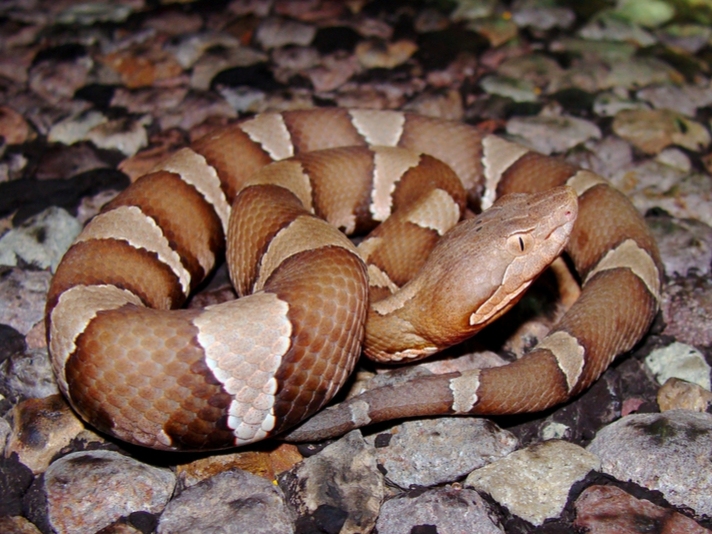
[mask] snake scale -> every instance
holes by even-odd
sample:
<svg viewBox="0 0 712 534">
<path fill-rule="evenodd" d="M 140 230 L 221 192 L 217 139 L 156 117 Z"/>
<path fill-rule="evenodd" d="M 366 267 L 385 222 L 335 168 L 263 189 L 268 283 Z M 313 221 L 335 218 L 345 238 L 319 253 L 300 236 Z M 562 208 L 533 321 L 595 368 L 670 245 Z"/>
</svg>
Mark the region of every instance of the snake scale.
<svg viewBox="0 0 712 534">
<path fill-rule="evenodd" d="M 582 283 L 582 295 L 545 338 L 525 356 L 507 366 L 431 377 L 366 393 L 321 412 L 292 433 L 293 439 L 318 439 L 391 418 L 441 414 L 504 414 L 541 410 L 571 398 L 594 382 L 617 355 L 632 348 L 648 329 L 658 309 L 662 272 L 658 250 L 643 220 L 625 196 L 595 174 L 460 123 L 393 111 L 328 108 L 261 114 L 216 131 L 178 151 L 111 201 L 85 228 L 57 267 L 48 295 L 46 315 L 49 348 L 60 389 L 80 415 L 97 428 L 129 442 L 164 450 L 216 449 L 242 445 L 285 432 L 320 410 L 342 386 L 362 351 L 380 361 L 413 361 L 466 338 L 509 308 L 537 275 L 565 248 Z M 202 309 L 179 309 L 225 252 L 233 284 L 242 298 Z M 345 234 L 371 232 L 356 249 Z M 468 205 L 487 210 L 460 222 Z"/>
</svg>

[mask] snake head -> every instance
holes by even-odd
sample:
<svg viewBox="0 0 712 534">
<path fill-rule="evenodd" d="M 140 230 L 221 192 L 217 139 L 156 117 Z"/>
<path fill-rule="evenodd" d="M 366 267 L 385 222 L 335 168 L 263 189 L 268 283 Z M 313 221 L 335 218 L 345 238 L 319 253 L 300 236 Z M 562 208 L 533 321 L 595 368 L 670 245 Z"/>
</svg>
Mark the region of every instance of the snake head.
<svg viewBox="0 0 712 534">
<path fill-rule="evenodd" d="M 403 349 L 393 349 L 388 359 L 419 359 L 470 337 L 511 308 L 541 272 L 565 249 L 578 212 L 577 195 L 571 187 L 561 186 L 543 192 L 510 194 L 499 198 L 491 208 L 474 218 L 463 221 L 447 232 L 431 253 L 418 275 L 391 298 L 400 305 L 392 306 L 388 314 L 379 314 L 377 322 L 370 313 L 369 323 L 382 323 L 390 321 L 394 346 L 403 338 Z M 406 348 L 406 339 L 411 348 Z"/>
</svg>

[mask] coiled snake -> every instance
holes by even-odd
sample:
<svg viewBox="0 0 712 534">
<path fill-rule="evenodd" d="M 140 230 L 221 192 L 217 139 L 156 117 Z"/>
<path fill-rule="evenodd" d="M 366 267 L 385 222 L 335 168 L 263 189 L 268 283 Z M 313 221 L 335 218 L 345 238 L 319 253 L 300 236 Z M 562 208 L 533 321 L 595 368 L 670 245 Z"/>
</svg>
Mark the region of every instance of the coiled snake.
<svg viewBox="0 0 712 534">
<path fill-rule="evenodd" d="M 126 441 L 161 449 L 216 449 L 249 443 L 287 430 L 325 406 L 346 379 L 362 350 L 378 360 L 414 360 L 461 341 L 501 314 L 564 246 L 583 284 L 581 296 L 550 333 L 525 357 L 504 367 L 427 378 L 383 391 L 374 390 L 321 413 L 294 432 L 295 439 L 321 438 L 388 418 L 448 413 L 501 414 L 541 410 L 575 396 L 598 378 L 616 355 L 630 349 L 647 330 L 658 308 L 662 269 L 656 246 L 642 219 L 628 200 L 600 177 L 466 125 L 394 111 L 331 109 L 262 114 L 215 132 L 182 149 L 111 201 L 88 225 L 64 257 L 51 283 L 46 312 L 49 347 L 61 391 L 89 423 Z M 176 310 L 209 273 L 225 248 L 233 282 L 242 299 L 198 310 Z M 487 208 L 504 195 L 492 209 L 458 224 L 467 203 Z M 343 234 L 369 230 L 383 221 L 356 249 Z M 484 268 L 472 263 L 471 254 L 484 254 Z"/>
</svg>

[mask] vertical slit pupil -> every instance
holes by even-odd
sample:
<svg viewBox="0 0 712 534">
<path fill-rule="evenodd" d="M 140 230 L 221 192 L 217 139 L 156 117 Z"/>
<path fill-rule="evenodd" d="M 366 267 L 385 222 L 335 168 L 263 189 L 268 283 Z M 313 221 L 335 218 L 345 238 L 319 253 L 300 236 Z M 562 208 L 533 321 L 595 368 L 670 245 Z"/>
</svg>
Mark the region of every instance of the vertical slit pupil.
<svg viewBox="0 0 712 534">
<path fill-rule="evenodd" d="M 521 251 L 524 251 L 524 243 L 522 238 L 520 237 L 518 238 Z"/>
</svg>

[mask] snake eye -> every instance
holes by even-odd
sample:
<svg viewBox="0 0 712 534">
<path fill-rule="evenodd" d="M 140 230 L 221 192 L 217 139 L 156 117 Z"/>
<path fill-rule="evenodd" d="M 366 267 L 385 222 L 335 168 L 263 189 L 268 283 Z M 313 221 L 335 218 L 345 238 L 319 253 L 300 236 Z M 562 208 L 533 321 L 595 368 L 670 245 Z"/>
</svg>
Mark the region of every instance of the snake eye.
<svg viewBox="0 0 712 534">
<path fill-rule="evenodd" d="M 532 246 L 532 237 L 528 234 L 514 234 L 509 236 L 507 240 L 507 246 L 510 252 L 514 255 L 521 255 L 529 252 Z"/>
</svg>

